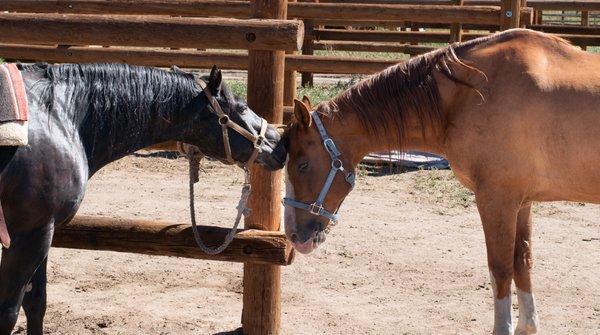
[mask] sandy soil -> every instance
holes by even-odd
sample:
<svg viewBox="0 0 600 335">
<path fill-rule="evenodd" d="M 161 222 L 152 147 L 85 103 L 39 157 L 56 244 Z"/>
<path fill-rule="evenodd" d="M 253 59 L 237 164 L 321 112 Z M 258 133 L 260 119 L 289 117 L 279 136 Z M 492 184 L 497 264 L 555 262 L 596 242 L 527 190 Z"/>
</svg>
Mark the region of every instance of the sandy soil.
<svg viewBox="0 0 600 335">
<path fill-rule="evenodd" d="M 360 176 L 357 188 L 347 200 L 342 210 L 343 220 L 320 249 L 308 256 L 298 255 L 293 265 L 283 268 L 282 334 L 489 334 L 493 317 L 483 235 L 476 211 L 467 197 L 448 183 L 449 172 L 437 172 L 440 178 L 432 180 L 426 171 L 406 174 L 376 177 Z M 231 331 L 240 326 L 242 265 L 238 264 L 102 252 L 53 249 L 50 254 L 49 273 L 49 303 L 45 326 L 48 334 L 208 334 Z M 600 205 L 557 203 L 537 207 L 534 242 L 535 266 L 535 289 L 543 334 L 600 334 Z M 85 214 L 188 222 L 186 160 L 178 159 L 128 157 L 105 168 L 92 179 L 80 213 Z M 200 214 L 205 222 L 221 225 L 230 225 L 242 177 L 235 169 L 210 164 L 202 177 Z M 22 316 L 17 333 L 23 334 L 24 320 Z M 465 199 L 450 201 L 457 194 Z"/>
</svg>

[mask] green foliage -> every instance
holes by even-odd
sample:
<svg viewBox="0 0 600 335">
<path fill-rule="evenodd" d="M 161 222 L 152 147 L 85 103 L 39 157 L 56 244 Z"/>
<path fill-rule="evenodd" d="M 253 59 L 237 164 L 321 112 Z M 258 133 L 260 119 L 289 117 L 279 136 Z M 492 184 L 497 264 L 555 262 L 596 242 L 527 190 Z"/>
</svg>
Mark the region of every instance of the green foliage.
<svg viewBox="0 0 600 335">
<path fill-rule="evenodd" d="M 312 87 L 298 87 L 297 93 L 299 100 L 304 95 L 308 96 L 313 104 L 316 104 L 322 101 L 331 99 L 338 94 L 356 83 L 360 80 L 360 77 L 353 77 L 349 80 L 345 81 L 340 81 L 335 84 L 318 84 Z M 247 95 L 247 85 L 245 81 L 230 80 L 232 81 L 227 81 L 227 85 L 231 88 L 234 94 L 239 97 L 246 99 Z"/>
<path fill-rule="evenodd" d="M 236 81 L 227 81 L 227 85 L 230 87 L 233 92 L 235 96 L 245 99 L 246 99 L 247 95 L 247 83 L 244 81 L 240 81 L 234 80 Z"/>
<path fill-rule="evenodd" d="M 313 105 L 315 105 L 323 101 L 331 99 L 343 91 L 347 89 L 355 84 L 359 81 L 361 77 L 356 76 L 346 81 L 339 81 L 335 84 L 317 84 L 312 87 L 299 87 L 297 91 L 298 99 L 305 95 L 310 98 Z"/>
</svg>

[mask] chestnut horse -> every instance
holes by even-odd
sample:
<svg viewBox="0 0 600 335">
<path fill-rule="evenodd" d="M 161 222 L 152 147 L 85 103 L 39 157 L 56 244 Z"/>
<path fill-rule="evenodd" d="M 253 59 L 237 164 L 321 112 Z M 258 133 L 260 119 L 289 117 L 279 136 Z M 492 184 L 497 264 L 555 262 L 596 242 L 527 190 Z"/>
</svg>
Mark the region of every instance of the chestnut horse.
<svg viewBox="0 0 600 335">
<path fill-rule="evenodd" d="M 447 158 L 460 182 L 474 192 L 484 231 L 494 296 L 495 321 L 494 334 L 513 334 L 511 303 L 511 285 L 513 279 L 517 288 L 519 312 L 516 334 L 536 334 L 538 324 L 530 274 L 532 263 L 531 228 L 531 206 L 533 201 L 555 201 L 559 200 L 600 203 L 600 69 L 600 56 L 584 52 L 554 36 L 522 29 L 515 29 L 440 49 L 386 69 L 342 93 L 330 101 L 319 104 L 313 113 L 308 99 L 295 102 L 295 121 L 288 130 L 285 138 L 289 159 L 287 168 L 288 178 L 285 219 L 286 233 L 298 251 L 308 253 L 321 243 L 332 223 L 337 221 L 337 209 L 353 187 L 353 170 L 367 153 L 392 149 L 425 151 L 438 154 Z"/>
</svg>

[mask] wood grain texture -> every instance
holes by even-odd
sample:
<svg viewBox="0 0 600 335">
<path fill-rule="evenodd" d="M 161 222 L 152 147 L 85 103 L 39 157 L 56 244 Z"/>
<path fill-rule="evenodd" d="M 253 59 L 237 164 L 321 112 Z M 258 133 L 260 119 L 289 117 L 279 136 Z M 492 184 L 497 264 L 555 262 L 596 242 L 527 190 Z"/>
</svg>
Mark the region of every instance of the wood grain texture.
<svg viewBox="0 0 600 335">
<path fill-rule="evenodd" d="M 315 42 L 314 46 L 315 50 L 329 50 L 350 51 L 373 52 L 390 52 L 403 53 L 411 55 L 415 55 L 425 53 L 436 49 L 436 47 L 420 45 L 413 45 L 401 43 L 360 42 L 346 41 L 321 41 L 319 42 Z"/>
<path fill-rule="evenodd" d="M 244 334 L 249 335 L 264 335 L 279 334 L 281 318 L 281 271 L 279 266 L 252 264 L 245 264 L 244 269 L 244 286 L 242 322 Z M 248 106 L 271 123 L 282 124 L 283 92 L 285 51 L 250 50 L 248 55 L 249 59 L 248 76 Z M 281 171 L 270 172 L 258 167 L 252 167 L 251 172 L 252 192 L 249 199 L 249 205 L 253 210 L 253 215 L 245 219 L 245 228 L 254 229 L 280 231 L 281 203 L 282 176 Z M 287 19 L 287 0 L 251 0 L 251 7 L 252 17 L 262 19 Z"/>
<path fill-rule="evenodd" d="M 175 223 L 87 216 L 76 216 L 71 222 L 60 228 L 55 233 L 52 246 L 64 248 L 125 252 L 152 255 L 176 256 L 188 258 L 237 262 L 286 265 L 291 264 L 293 257 L 293 252 L 283 233 L 270 231 L 246 230 L 238 232 L 230 245 L 223 253 L 216 255 L 209 255 L 204 253 L 196 246 L 190 225 Z M 208 246 L 213 247 L 220 245 L 228 232 L 230 228 L 200 226 L 200 234 Z"/>
<path fill-rule="evenodd" d="M 250 3 L 243 1 L 219 0 L 137 0 L 133 1 L 129 0 L 1 0 L 0 5 L 0 11 L 26 12 L 33 13 L 100 14 L 139 15 L 174 15 L 207 17 L 248 18 L 250 13 Z"/>
<path fill-rule="evenodd" d="M 303 25 L 301 21 L 285 20 L 247 20 L 212 18 L 177 18 L 157 16 L 117 16 L 95 15 L 39 14 L 1 13 L 0 18 L 0 42 L 5 43 L 30 44 L 95 45 L 108 45 L 150 47 L 245 49 L 278 50 L 299 50 L 303 40 Z"/>
<path fill-rule="evenodd" d="M 456 42 L 461 42 L 462 40 L 462 23 L 453 23 L 450 28 L 450 41 L 451 43 Z M 453 4 L 457 6 L 461 6 L 461 8 L 464 4 L 464 0 L 453 0 L 454 2 Z"/>
<path fill-rule="evenodd" d="M 290 7 L 290 17 L 310 18 L 314 19 L 375 20 L 422 22 L 451 23 L 459 22 L 463 23 L 484 24 L 499 24 L 500 8 L 495 6 L 474 6 L 460 7 L 448 5 L 404 5 L 358 4 L 338 4 L 320 3 L 316 4 L 308 3 L 297 3 Z"/>
<path fill-rule="evenodd" d="M 349 31 L 337 29 L 315 29 L 314 34 L 314 39 L 319 40 L 346 41 L 384 42 L 405 43 L 447 43 L 449 39 L 449 33 L 445 32 L 429 31 L 363 31 Z M 464 33 L 465 39 L 474 36 L 482 36 L 482 34 L 478 34 Z"/>
<path fill-rule="evenodd" d="M 9 11 L 43 13 L 109 14 L 123 14 L 127 15 L 144 14 L 194 16 L 205 16 L 239 18 L 248 18 L 251 14 L 249 1 L 216 0 L 138 0 L 134 1 L 128 0 L 1 0 L 0 5 L 0 11 Z M 583 0 L 528 0 L 527 6 L 539 10 L 596 11 L 600 11 L 600 2 Z M 340 5 L 356 4 L 360 5 L 398 5 L 398 0 L 386 0 L 370 1 L 366 4 L 365 0 L 327 0 L 320 3 Z M 402 0 L 401 5 L 453 5 L 455 0 Z M 464 6 L 500 6 L 502 1 L 496 0 L 465 0 Z M 290 17 L 305 18 L 301 10 L 307 7 L 306 2 L 302 4 L 288 4 Z M 321 13 L 316 9 L 311 9 L 311 13 L 305 14 L 313 17 Z"/>
<path fill-rule="evenodd" d="M 13 45 L 0 44 L 0 57 L 12 61 L 40 61 L 53 63 L 66 62 L 74 63 L 111 62 L 150 66 L 167 67 L 174 65 L 184 68 L 210 68 L 216 64 L 223 69 L 248 70 L 249 56 L 242 54 L 235 54 L 224 52 L 207 52 L 188 50 L 145 49 L 113 47 L 109 48 L 91 47 L 68 47 Z M 317 73 L 346 74 L 370 74 L 381 70 L 396 62 L 388 60 L 358 59 L 348 57 L 286 55 L 285 59 L 286 69 L 293 71 L 311 71 Z M 414 46 L 418 51 L 419 46 Z"/>
<path fill-rule="evenodd" d="M 297 72 L 289 68 L 286 63 L 285 67 L 284 80 L 284 84 L 283 103 L 286 105 L 292 105 L 293 101 L 296 97 L 297 93 L 297 80 L 296 82 Z M 287 51 L 286 54 L 292 55 L 296 53 L 295 51 Z M 296 0 L 288 0 L 288 4 L 296 2 Z"/>
</svg>

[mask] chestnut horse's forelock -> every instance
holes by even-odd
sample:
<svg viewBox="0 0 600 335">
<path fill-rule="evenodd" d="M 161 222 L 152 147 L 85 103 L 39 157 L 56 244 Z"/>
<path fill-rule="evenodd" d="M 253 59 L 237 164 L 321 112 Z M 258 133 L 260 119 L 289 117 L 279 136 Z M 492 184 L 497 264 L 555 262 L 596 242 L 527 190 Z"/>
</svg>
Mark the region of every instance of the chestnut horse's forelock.
<svg viewBox="0 0 600 335">
<path fill-rule="evenodd" d="M 394 142 L 389 145 L 402 147 L 403 137 L 408 120 L 407 115 L 416 116 L 420 123 L 424 136 L 428 125 L 437 130 L 446 123 L 439 91 L 433 73 L 437 71 L 456 83 L 468 86 L 474 89 L 472 85 L 454 76 L 451 69 L 450 65 L 457 65 L 479 73 L 485 77 L 481 71 L 464 63 L 456 54 L 454 45 L 416 57 L 402 63 L 392 66 L 345 91 L 318 109 L 320 113 L 329 114 L 339 112 L 342 117 L 344 111 L 350 111 L 357 116 L 362 125 L 370 135 L 388 135 Z M 379 113 L 371 113 L 375 109 Z"/>
</svg>

